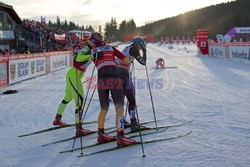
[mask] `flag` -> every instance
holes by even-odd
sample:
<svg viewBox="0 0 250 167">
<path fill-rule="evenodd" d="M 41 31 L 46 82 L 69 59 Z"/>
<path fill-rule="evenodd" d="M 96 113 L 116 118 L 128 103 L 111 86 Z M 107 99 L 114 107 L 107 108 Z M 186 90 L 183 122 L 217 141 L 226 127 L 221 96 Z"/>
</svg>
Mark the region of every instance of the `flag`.
<svg viewBox="0 0 250 167">
<path fill-rule="evenodd" d="M 41 22 L 42 24 L 46 24 L 46 17 L 44 17 L 40 16 L 41 20 Z"/>
<path fill-rule="evenodd" d="M 60 35 L 58 34 L 54 34 L 54 37 L 56 41 L 62 41 L 66 40 L 66 34 L 65 33 Z"/>
<path fill-rule="evenodd" d="M 166 36 L 166 43 L 169 43 L 169 38 L 170 37 Z"/>
</svg>

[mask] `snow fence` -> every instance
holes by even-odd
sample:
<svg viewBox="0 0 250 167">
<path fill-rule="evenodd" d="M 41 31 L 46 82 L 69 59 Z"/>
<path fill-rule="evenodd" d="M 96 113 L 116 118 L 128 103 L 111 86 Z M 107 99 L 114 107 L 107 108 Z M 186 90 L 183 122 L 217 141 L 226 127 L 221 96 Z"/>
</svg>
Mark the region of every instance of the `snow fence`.
<svg viewBox="0 0 250 167">
<path fill-rule="evenodd" d="M 0 56 L 0 87 L 7 86 L 5 85 L 11 84 L 28 79 L 41 75 L 47 74 L 54 71 L 59 70 L 68 66 L 72 66 L 72 62 L 73 58 L 72 55 L 72 51 L 62 51 L 58 52 L 37 53 L 33 54 L 22 54 L 8 55 L 4 55 Z"/>
</svg>

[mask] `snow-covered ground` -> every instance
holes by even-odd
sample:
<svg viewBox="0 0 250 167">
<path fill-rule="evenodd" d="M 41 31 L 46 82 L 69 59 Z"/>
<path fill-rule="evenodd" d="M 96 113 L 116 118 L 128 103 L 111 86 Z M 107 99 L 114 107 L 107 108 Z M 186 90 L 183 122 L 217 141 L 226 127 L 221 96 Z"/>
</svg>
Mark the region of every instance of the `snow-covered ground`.
<svg viewBox="0 0 250 167">
<path fill-rule="evenodd" d="M 58 106 L 64 95 L 66 69 L 0 89 L 0 93 L 9 89 L 17 89 L 19 93 L 7 95 L 0 94 L 0 167 L 12 166 L 23 167 L 44 167 L 107 166 L 128 166 L 135 167 L 139 166 L 146 167 L 186 166 L 195 167 L 199 166 L 226 167 L 243 167 L 250 166 L 250 80 L 250 65 L 203 56 L 197 56 L 195 45 L 174 45 L 174 49 L 169 49 L 167 45 L 147 44 L 149 79 L 163 79 L 164 87 L 160 89 L 152 89 L 153 96 L 157 118 L 168 118 L 163 121 L 159 121 L 158 125 L 180 122 L 187 120 L 194 120 L 190 124 L 180 127 L 170 128 L 163 133 L 143 137 L 144 140 L 184 133 L 192 131 L 190 135 L 181 138 L 144 145 L 146 157 L 142 158 L 141 146 L 133 147 L 87 157 L 78 158 L 80 151 L 63 154 L 57 152 L 70 149 L 73 141 L 66 142 L 42 148 L 41 145 L 61 139 L 71 137 L 75 132 L 75 128 L 67 128 L 28 137 L 18 138 L 17 136 L 23 134 L 51 127 Z M 137 92 L 136 96 L 141 121 L 153 119 L 149 93 L 148 89 L 143 89 L 142 85 L 137 85 Z M 96 92 L 86 117 L 85 121 L 96 120 L 99 112 L 98 96 Z M 74 123 L 74 103 L 70 102 L 63 116 L 64 122 Z M 159 70 L 153 69 L 155 60 L 160 57 L 164 58 L 168 67 L 178 67 Z M 107 116 L 106 127 L 114 126 L 115 114 L 113 104 Z M 136 79 L 146 79 L 145 67 L 136 63 Z M 84 150 L 85 153 L 114 146 L 115 142 L 106 145 Z M 83 139 L 83 145 L 88 145 L 97 141 L 86 135 Z M 97 130 L 97 124 L 87 125 L 86 129 Z M 83 80 L 90 75 L 92 67 L 89 67 Z M 80 141 L 76 140 L 76 147 L 80 146 Z M 123 49 L 126 45 L 121 45 L 118 49 Z"/>
</svg>

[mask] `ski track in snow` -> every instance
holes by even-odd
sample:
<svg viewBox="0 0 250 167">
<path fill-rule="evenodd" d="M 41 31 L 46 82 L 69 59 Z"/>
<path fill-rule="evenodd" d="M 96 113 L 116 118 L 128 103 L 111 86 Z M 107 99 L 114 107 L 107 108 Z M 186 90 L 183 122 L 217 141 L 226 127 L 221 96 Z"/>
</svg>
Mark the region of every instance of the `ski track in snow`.
<svg viewBox="0 0 250 167">
<path fill-rule="evenodd" d="M 166 131 L 152 136 L 144 136 L 143 139 L 157 138 L 174 135 L 192 130 L 192 133 L 188 136 L 176 139 L 144 145 L 146 157 L 142 158 L 141 146 L 122 149 L 114 152 L 105 153 L 88 157 L 78 158 L 80 151 L 58 155 L 59 151 L 67 150 L 71 148 L 73 141 L 66 142 L 45 147 L 40 145 L 73 136 L 76 129 L 72 127 L 27 137 L 20 138 L 16 136 L 51 127 L 58 106 L 64 96 L 65 82 L 65 76 L 68 68 L 54 72 L 48 75 L 35 78 L 2 88 L 0 92 L 10 89 L 16 89 L 19 93 L 8 95 L 0 94 L 0 167 L 42 167 L 47 166 L 60 167 L 93 166 L 124 166 L 133 167 L 137 166 L 148 167 L 185 166 L 192 167 L 201 166 L 224 167 L 243 167 L 250 166 L 250 105 L 248 101 L 250 94 L 250 65 L 209 57 L 199 56 L 195 45 L 173 45 L 175 49 L 168 49 L 168 45 L 147 44 L 147 64 L 150 79 L 163 79 L 163 89 L 152 89 L 157 119 L 168 117 L 168 119 L 158 122 L 158 126 L 170 123 L 174 123 L 187 120 L 193 120 L 193 122 L 185 126 L 170 128 Z M 136 95 L 139 113 L 141 121 L 154 119 L 148 89 L 141 89 L 137 88 Z M 100 109 L 96 92 L 88 112 L 85 121 L 96 120 Z M 63 115 L 63 120 L 68 123 L 74 123 L 74 102 L 70 102 Z M 115 121 L 115 114 L 114 107 L 111 103 L 107 116 L 106 127 L 114 126 Z M 167 67 L 177 67 L 160 70 L 151 69 L 155 66 L 155 60 L 160 57 L 164 58 Z M 136 77 L 140 79 L 146 79 L 145 68 L 136 62 Z M 84 150 L 86 153 L 114 146 L 115 142 L 109 144 Z M 83 137 L 83 145 L 95 143 L 95 139 L 88 139 L 91 137 Z M 97 124 L 86 125 L 86 129 L 97 130 Z M 91 65 L 85 75 L 83 81 L 91 74 L 93 67 Z M 80 146 L 80 140 L 76 140 L 76 147 Z M 120 45 L 119 50 L 123 49 L 126 45 Z M 154 126 L 154 122 L 149 125 Z"/>
</svg>

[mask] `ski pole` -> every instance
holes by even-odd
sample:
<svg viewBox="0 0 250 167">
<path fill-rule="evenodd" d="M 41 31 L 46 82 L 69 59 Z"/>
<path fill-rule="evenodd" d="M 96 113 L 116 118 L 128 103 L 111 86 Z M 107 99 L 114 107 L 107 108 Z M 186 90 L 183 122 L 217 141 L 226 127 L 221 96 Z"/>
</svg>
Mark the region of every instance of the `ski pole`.
<svg viewBox="0 0 250 167">
<path fill-rule="evenodd" d="M 84 111 L 85 105 L 87 100 L 88 94 L 90 89 L 88 88 L 84 101 L 83 106 L 82 112 Z M 90 80 L 91 79 L 93 78 L 93 73 L 94 75 L 96 60 L 91 74 Z M 81 115 L 80 120 L 82 120 L 82 114 Z"/>
<path fill-rule="evenodd" d="M 89 80 L 84 81 L 83 84 L 91 80 L 93 79 L 91 78 L 98 76 L 97 75 L 93 76 L 94 77 L 87 79 Z"/>
<path fill-rule="evenodd" d="M 80 120 L 82 120 L 82 114 L 84 110 L 88 95 L 90 89 L 88 88 L 84 101 L 83 108 L 81 111 L 82 111 L 80 115 L 78 116 L 80 116 Z M 95 63 L 92 71 L 91 78 L 92 80 L 93 76 L 95 70 L 95 66 L 96 62 Z M 81 147 L 81 156 L 83 153 L 82 144 Z M 80 137 L 82 143 L 82 134 Z M 85 116 L 86 114 L 87 110 L 86 112 L 85 110 Z"/>
<path fill-rule="evenodd" d="M 126 118 L 128 111 L 128 103 L 129 103 L 127 99 L 126 109 L 125 114 L 125 121 L 126 123 Z"/>
<path fill-rule="evenodd" d="M 88 104 L 85 112 L 83 117 L 82 118 L 82 123 L 85 117 L 91 102 L 96 89 L 96 85 L 93 91 Z"/>
<path fill-rule="evenodd" d="M 81 110 L 81 114 L 79 114 L 80 118 L 81 121 L 82 119 L 82 115 L 84 110 L 88 95 L 90 89 L 88 88 L 86 96 L 84 100 L 83 109 Z M 97 58 L 94 63 L 94 65 L 91 75 L 91 80 L 93 78 L 94 70 L 95 72 L 95 67 L 97 60 Z M 83 155 L 82 140 L 82 135 L 80 136 L 81 142 L 81 155 Z M 87 112 L 87 109 L 84 114 L 84 118 Z"/>
<path fill-rule="evenodd" d="M 78 97 L 77 100 L 77 107 L 80 107 L 77 109 L 78 115 L 79 122 L 80 120 L 80 110 L 81 106 L 79 104 L 80 98 L 79 100 L 80 97 L 78 89 L 78 77 L 77 68 L 76 70 L 76 83 L 77 89 L 76 87 L 77 91 L 78 92 L 76 92 Z M 72 148 L 73 150 L 75 143 L 76 139 L 75 137 Z M 82 138 L 80 138 L 80 139 L 81 149 L 82 147 Z M 83 154 L 82 151 L 81 154 Z M 79 123 L 80 125 L 80 121 Z"/>
<path fill-rule="evenodd" d="M 139 132 L 141 144 L 142 152 L 143 153 L 142 157 L 145 157 L 145 153 L 144 148 L 142 137 L 140 124 L 138 111 L 137 108 L 136 100 L 135 93 L 135 88 L 131 82 L 133 90 L 133 92 L 135 99 L 135 107 L 137 120 L 139 127 Z M 134 63 L 133 66 L 134 76 L 135 78 L 135 72 Z"/>
<path fill-rule="evenodd" d="M 140 125 L 139 116 L 137 109 L 137 106 L 135 105 L 136 114 L 137 118 L 137 120 L 139 127 L 139 131 L 141 143 L 142 150 L 143 156 L 141 157 L 145 157 L 146 155 L 145 156 L 144 146 L 142 138 L 141 129 Z"/>
<path fill-rule="evenodd" d="M 128 98 L 127 101 L 125 114 L 125 122 L 126 120 L 126 115 L 127 117 L 129 103 Z M 132 76 L 132 72 L 134 68 L 134 64 L 132 64 L 132 68 L 129 72 L 129 77 Z M 130 84 L 132 83 L 127 83 Z M 127 82 L 128 82 L 128 81 L 127 80 Z M 134 90 L 133 89 L 133 91 L 134 91 Z M 124 94 L 124 96 L 125 96 L 125 95 Z"/>
<path fill-rule="evenodd" d="M 89 89 L 88 89 L 85 97 L 82 109 L 79 111 L 79 121 L 83 120 L 82 119 L 82 113 L 83 113 L 87 98 L 88 97 Z M 93 74 L 95 69 L 95 65 L 94 65 L 91 75 L 91 80 L 93 78 Z M 82 147 L 82 134 L 80 137 L 81 145 L 81 149 Z M 72 148 L 73 150 L 75 143 L 76 139 L 75 137 Z M 82 149 L 81 150 L 81 154 L 83 154 Z M 96 64 L 96 61 L 95 62 Z M 78 82 L 77 83 L 78 85 Z M 79 101 L 79 98 L 78 99 Z"/>
<path fill-rule="evenodd" d="M 149 80 L 148 71 L 146 63 L 145 66 L 147 77 L 148 82 L 149 90 L 151 101 L 153 112 L 154 118 L 155 120 L 156 130 L 158 130 L 157 123 L 157 121 L 154 107 L 153 99 L 152 95 L 151 88 Z"/>
</svg>

